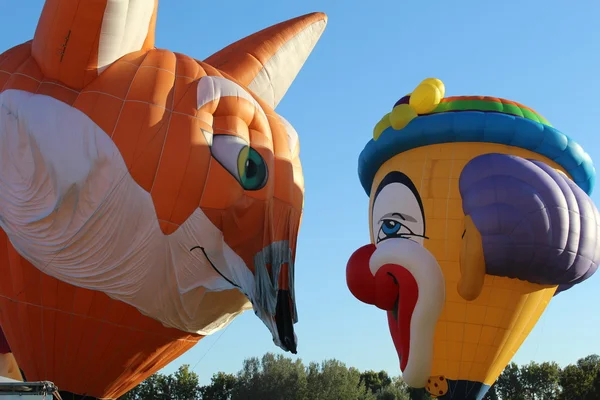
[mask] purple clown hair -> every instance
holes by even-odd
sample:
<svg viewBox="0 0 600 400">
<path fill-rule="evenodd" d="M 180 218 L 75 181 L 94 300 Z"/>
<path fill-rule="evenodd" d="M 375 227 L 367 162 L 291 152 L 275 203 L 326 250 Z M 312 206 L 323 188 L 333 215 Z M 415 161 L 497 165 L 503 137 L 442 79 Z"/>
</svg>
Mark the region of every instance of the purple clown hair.
<svg viewBox="0 0 600 400">
<path fill-rule="evenodd" d="M 524 159 L 513 155 L 495 154 L 486 154 L 474 158 L 466 165 L 461 174 L 459 184 L 465 215 L 469 215 L 481 233 L 487 274 L 515 278 L 535 283 L 553 285 L 558 285 L 557 294 L 594 275 L 600 261 L 600 214 L 589 196 L 564 174 L 542 162 Z"/>
</svg>

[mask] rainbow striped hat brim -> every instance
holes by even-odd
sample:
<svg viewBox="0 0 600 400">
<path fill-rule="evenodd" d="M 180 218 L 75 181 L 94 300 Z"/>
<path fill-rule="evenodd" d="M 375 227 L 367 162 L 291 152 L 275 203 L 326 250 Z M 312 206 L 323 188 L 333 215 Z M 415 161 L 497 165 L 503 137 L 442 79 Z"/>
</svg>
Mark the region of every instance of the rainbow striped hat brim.
<svg viewBox="0 0 600 400">
<path fill-rule="evenodd" d="M 593 190 L 596 175 L 592 160 L 582 147 L 566 135 L 553 127 L 546 119 L 531 109 L 515 102 L 497 98 L 480 96 L 460 96 L 444 98 L 430 113 L 419 115 L 413 119 L 402 129 L 396 130 L 390 126 L 384 129 L 376 140 L 371 138 L 359 156 L 358 171 L 360 181 L 365 191 L 369 196 L 374 177 L 381 166 L 389 159 L 403 152 L 426 145 L 467 142 L 495 143 L 523 148 L 549 158 L 565 169 L 577 185 L 589 195 Z M 406 97 L 395 104 L 406 103 Z"/>
</svg>

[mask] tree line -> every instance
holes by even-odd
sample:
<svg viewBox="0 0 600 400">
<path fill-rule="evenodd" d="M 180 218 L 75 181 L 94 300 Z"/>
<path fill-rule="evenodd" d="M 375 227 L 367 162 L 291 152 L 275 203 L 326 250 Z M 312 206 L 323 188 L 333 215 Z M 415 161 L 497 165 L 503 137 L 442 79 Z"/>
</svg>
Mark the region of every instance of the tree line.
<svg viewBox="0 0 600 400">
<path fill-rule="evenodd" d="M 198 375 L 192 371 L 188 365 L 182 365 L 175 373 L 168 375 L 158 373 L 152 376 L 121 398 L 121 400 L 246 400 L 250 399 L 271 400 L 425 400 L 430 398 L 424 389 L 412 389 L 407 387 L 400 377 L 390 377 L 386 371 L 360 371 L 334 359 L 319 363 L 311 362 L 306 366 L 300 359 L 294 360 L 285 356 L 268 353 L 261 358 L 253 357 L 245 360 L 241 369 L 235 374 L 220 372 L 214 374 L 209 384 L 200 386 Z M 525 365 L 509 364 L 483 400 L 600 400 L 600 356 L 594 354 L 578 360 L 575 364 L 560 368 L 556 362 L 530 363 Z"/>
</svg>

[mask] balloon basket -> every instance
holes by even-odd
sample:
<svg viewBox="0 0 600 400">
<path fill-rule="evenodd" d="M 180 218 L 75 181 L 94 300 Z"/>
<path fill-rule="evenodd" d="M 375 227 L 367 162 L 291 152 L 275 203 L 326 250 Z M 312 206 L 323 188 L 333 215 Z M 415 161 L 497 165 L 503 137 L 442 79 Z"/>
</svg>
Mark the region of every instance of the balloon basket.
<svg viewBox="0 0 600 400">
<path fill-rule="evenodd" d="M 61 399 L 59 392 L 55 385 L 51 382 L 46 381 L 34 382 L 23 382 L 4 377 L 0 377 L 0 400 L 38 400 Z"/>
</svg>

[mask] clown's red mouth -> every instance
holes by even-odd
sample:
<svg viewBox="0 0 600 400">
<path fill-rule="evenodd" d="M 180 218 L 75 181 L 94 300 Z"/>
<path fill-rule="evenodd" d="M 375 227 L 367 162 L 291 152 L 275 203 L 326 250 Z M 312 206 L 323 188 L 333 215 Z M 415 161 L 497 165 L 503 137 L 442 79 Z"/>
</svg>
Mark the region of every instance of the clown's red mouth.
<svg viewBox="0 0 600 400">
<path fill-rule="evenodd" d="M 350 290 L 359 300 L 387 311 L 389 326 L 392 338 L 400 360 L 402 372 L 406 368 L 410 354 L 411 332 L 411 322 L 419 294 L 418 284 L 413 274 L 401 265 L 393 264 L 386 264 L 380 267 L 373 276 L 369 264 L 372 255 L 377 248 L 371 244 L 360 248 L 350 258 L 347 269 L 347 280 Z"/>
<path fill-rule="evenodd" d="M 394 272 L 388 271 L 387 273 L 393 280 L 397 288 L 397 295 L 395 304 L 392 310 L 388 310 L 388 322 L 391 335 L 400 360 L 400 365 L 402 372 L 405 369 L 410 355 L 410 331 L 411 321 L 418 298 L 418 286 L 416 281 L 412 274 L 402 266 L 389 264 L 383 266 L 380 270 L 393 268 Z"/>
<path fill-rule="evenodd" d="M 347 284 L 353 295 L 363 302 L 374 305 L 387 312 L 390 332 L 399 357 L 403 380 L 411 387 L 419 388 L 426 385 L 433 366 L 433 346 L 435 329 L 445 301 L 445 281 L 440 267 L 433 255 L 419 243 L 403 238 L 391 238 L 380 241 L 377 245 L 371 244 L 360 248 L 351 256 L 347 266 Z"/>
</svg>

